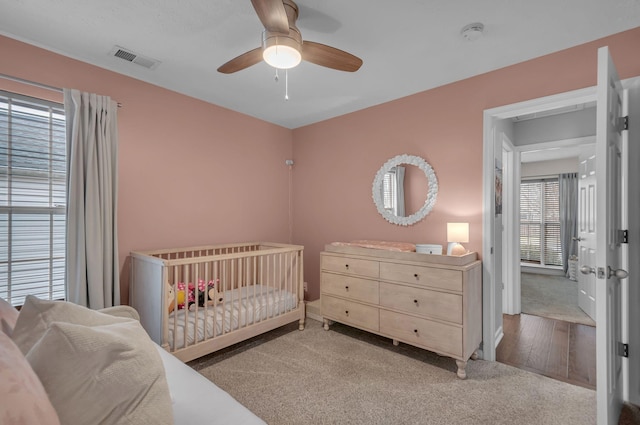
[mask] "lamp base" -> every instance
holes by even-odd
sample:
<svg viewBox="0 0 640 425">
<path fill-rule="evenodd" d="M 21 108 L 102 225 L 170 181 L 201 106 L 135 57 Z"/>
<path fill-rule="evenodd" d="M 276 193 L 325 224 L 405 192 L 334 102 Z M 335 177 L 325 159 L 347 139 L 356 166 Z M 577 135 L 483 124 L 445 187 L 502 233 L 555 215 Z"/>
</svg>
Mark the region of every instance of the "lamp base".
<svg viewBox="0 0 640 425">
<path fill-rule="evenodd" d="M 447 255 L 457 256 L 461 256 L 467 253 L 467 250 L 460 244 L 456 242 L 450 242 L 448 245 Z"/>
</svg>

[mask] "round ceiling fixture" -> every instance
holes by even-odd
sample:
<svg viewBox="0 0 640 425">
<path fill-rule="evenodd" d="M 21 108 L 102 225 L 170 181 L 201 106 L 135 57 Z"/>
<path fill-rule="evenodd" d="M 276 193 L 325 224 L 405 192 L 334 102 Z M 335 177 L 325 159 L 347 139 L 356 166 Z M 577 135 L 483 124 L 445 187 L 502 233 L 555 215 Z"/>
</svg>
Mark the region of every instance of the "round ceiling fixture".
<svg viewBox="0 0 640 425">
<path fill-rule="evenodd" d="M 478 39 L 482 36 L 484 29 L 484 24 L 477 22 L 476 23 L 472 23 L 465 26 L 461 29 L 461 34 L 465 39 L 469 41 L 473 41 Z"/>
<path fill-rule="evenodd" d="M 301 52 L 302 40 L 299 32 L 291 30 L 289 34 L 280 34 L 267 31 L 263 31 L 263 59 L 272 67 L 280 69 L 289 69 L 298 65 L 301 61 Z"/>
</svg>

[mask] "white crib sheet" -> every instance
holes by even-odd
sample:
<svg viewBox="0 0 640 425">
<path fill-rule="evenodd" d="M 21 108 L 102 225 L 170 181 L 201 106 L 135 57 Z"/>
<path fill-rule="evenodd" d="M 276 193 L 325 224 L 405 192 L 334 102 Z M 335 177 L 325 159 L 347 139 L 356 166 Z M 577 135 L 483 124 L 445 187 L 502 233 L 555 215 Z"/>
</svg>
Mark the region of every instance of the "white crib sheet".
<svg viewBox="0 0 640 425">
<path fill-rule="evenodd" d="M 187 330 L 186 334 L 188 346 L 193 345 L 197 317 L 197 342 L 204 340 L 206 319 L 206 327 L 207 339 L 215 336 L 220 335 L 292 310 L 297 307 L 297 299 L 294 293 L 276 288 L 260 285 L 252 285 L 224 292 L 224 301 L 216 306 L 199 307 L 197 312 L 183 309 L 170 314 L 168 322 L 169 330 L 169 344 L 172 350 L 185 348 L 185 314 L 187 315 L 186 324 Z M 174 332 L 176 336 L 174 349 Z"/>
</svg>

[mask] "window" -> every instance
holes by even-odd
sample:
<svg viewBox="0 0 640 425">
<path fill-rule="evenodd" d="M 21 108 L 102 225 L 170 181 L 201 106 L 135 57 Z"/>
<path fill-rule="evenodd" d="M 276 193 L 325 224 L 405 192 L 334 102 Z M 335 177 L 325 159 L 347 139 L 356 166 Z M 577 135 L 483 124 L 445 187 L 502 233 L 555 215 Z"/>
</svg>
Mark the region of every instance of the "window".
<svg viewBox="0 0 640 425">
<path fill-rule="evenodd" d="M 26 295 L 30 294 L 46 299 L 65 299 L 66 167 L 66 145 L 64 107 L 60 104 L 0 91 L 0 296 L 14 305 L 22 305 Z"/>
<path fill-rule="evenodd" d="M 558 178 L 549 179 L 526 180 L 521 183 L 520 206 L 521 213 L 520 224 L 520 254 L 522 262 L 547 266 L 562 266 L 562 260 L 559 212 L 559 187 Z"/>
</svg>

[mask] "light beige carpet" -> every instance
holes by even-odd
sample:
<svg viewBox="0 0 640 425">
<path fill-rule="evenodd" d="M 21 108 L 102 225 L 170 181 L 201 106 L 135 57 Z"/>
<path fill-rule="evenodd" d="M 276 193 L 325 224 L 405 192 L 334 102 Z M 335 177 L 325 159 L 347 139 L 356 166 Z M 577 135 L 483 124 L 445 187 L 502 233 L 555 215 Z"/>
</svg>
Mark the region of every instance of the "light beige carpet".
<svg viewBox="0 0 640 425">
<path fill-rule="evenodd" d="M 568 384 L 498 363 L 479 360 L 469 362 L 466 381 L 456 378 L 454 360 L 403 344 L 395 348 L 390 340 L 338 324 L 333 325 L 330 331 L 323 331 L 320 322 L 309 320 L 305 331 L 297 331 L 297 324 L 290 325 L 190 363 L 196 369 L 270 424 L 505 424 L 553 424 L 578 425 L 595 424 L 595 391 Z"/>
<path fill-rule="evenodd" d="M 595 322 L 585 313 L 578 307 L 578 283 L 561 276 L 554 276 L 530 273 L 521 273 L 521 308 L 523 313 L 564 321 L 583 324 L 591 326 L 595 326 Z"/>
</svg>

